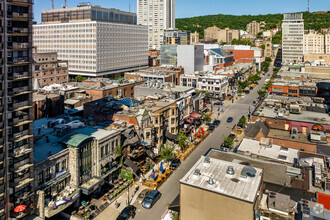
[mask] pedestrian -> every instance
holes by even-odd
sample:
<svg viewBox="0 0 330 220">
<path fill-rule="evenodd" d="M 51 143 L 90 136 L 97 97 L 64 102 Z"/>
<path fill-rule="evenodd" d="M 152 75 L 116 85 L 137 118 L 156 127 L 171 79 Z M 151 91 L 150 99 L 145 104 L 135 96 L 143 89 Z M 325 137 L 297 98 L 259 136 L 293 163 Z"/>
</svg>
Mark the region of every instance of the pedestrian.
<svg viewBox="0 0 330 220">
<path fill-rule="evenodd" d="M 115 203 L 115 207 L 117 210 L 119 205 L 117 199 Z"/>
</svg>

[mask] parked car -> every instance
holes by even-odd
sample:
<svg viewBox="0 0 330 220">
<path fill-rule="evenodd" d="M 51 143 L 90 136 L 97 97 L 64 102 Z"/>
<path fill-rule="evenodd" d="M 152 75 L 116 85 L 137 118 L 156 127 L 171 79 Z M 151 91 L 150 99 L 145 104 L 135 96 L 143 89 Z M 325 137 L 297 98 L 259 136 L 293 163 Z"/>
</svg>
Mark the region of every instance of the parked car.
<svg viewBox="0 0 330 220">
<path fill-rule="evenodd" d="M 237 137 L 236 136 L 236 135 L 231 133 L 231 135 L 230 133 L 228 137 L 233 138 Z"/>
<path fill-rule="evenodd" d="M 210 125 L 208 128 L 210 132 L 213 132 L 215 128 L 215 126 L 214 125 Z"/>
<path fill-rule="evenodd" d="M 267 76 L 270 76 L 270 74 L 267 74 Z"/>
<path fill-rule="evenodd" d="M 153 208 L 151 207 L 160 199 L 161 195 L 161 194 L 158 190 L 154 190 L 152 191 L 147 195 L 149 196 L 146 196 L 142 204 L 143 207 L 147 209 Z"/>
<path fill-rule="evenodd" d="M 247 90 L 243 90 L 243 91 L 245 94 L 249 94 L 250 92 L 250 91 L 246 89 Z"/>
<path fill-rule="evenodd" d="M 171 158 L 170 167 L 173 171 L 174 170 L 180 166 L 181 162 L 179 159 L 175 158 L 173 158 L 172 160 Z"/>
<path fill-rule="evenodd" d="M 228 117 L 227 120 L 228 123 L 230 123 L 234 120 L 233 119 L 232 117 Z"/>
<path fill-rule="evenodd" d="M 138 203 L 142 204 L 142 203 L 144 199 L 144 198 L 152 191 L 148 189 L 144 189 L 138 196 L 136 200 Z"/>
<path fill-rule="evenodd" d="M 217 105 L 219 105 L 220 106 L 224 104 L 221 102 L 216 102 L 212 104 Z"/>
<path fill-rule="evenodd" d="M 212 125 L 216 126 L 220 125 L 220 120 L 214 120 L 212 124 Z"/>
<path fill-rule="evenodd" d="M 256 101 L 253 101 L 252 105 L 253 103 L 254 107 L 256 105 Z"/>
<path fill-rule="evenodd" d="M 256 81 L 255 80 L 254 84 L 258 85 L 258 82 Z"/>
<path fill-rule="evenodd" d="M 253 87 L 252 86 L 248 89 L 253 90 Z"/>
<path fill-rule="evenodd" d="M 117 220 L 126 220 L 130 218 L 130 217 L 134 218 L 136 213 L 136 207 L 135 207 L 131 205 L 130 205 L 126 207 L 125 207 L 117 218 Z"/>
</svg>

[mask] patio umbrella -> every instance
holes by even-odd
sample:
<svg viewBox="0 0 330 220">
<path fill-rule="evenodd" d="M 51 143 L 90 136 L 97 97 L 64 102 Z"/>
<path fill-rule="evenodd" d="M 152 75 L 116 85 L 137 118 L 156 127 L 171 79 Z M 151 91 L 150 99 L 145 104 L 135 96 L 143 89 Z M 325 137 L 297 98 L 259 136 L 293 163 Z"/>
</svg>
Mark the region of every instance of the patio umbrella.
<svg viewBox="0 0 330 220">
<path fill-rule="evenodd" d="M 204 134 L 204 129 L 202 127 L 202 134 Z"/>
<path fill-rule="evenodd" d="M 199 131 L 198 136 L 202 135 L 199 133 L 201 133 L 199 129 Z"/>
<path fill-rule="evenodd" d="M 140 145 L 145 146 L 149 143 L 146 142 L 141 142 Z"/>
<path fill-rule="evenodd" d="M 164 171 L 163 167 L 163 163 L 161 161 L 160 166 L 160 170 L 159 168 L 160 172 L 162 172 Z"/>
<path fill-rule="evenodd" d="M 19 205 L 14 208 L 14 212 L 18 212 L 16 213 L 24 211 L 26 208 L 26 206 L 24 205 Z"/>
<path fill-rule="evenodd" d="M 155 179 L 155 172 L 153 168 L 151 175 L 151 178 L 154 179 Z"/>
</svg>

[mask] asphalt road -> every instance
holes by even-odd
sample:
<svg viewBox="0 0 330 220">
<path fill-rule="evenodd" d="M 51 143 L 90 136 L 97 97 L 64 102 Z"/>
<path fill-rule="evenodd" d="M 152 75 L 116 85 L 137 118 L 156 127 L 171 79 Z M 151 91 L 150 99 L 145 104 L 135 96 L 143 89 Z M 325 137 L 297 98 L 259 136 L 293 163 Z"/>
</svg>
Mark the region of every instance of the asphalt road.
<svg viewBox="0 0 330 220">
<path fill-rule="evenodd" d="M 141 205 L 136 203 L 134 204 L 137 208 L 137 212 L 134 219 L 139 220 L 156 220 L 160 219 L 170 203 L 175 199 L 179 192 L 179 181 L 197 161 L 200 157 L 206 153 L 210 148 L 220 148 L 221 143 L 224 141 L 225 137 L 229 135 L 234 124 L 237 123 L 241 116 L 249 114 L 249 104 L 251 107 L 251 112 L 253 109 L 252 102 L 257 99 L 258 95 L 257 91 L 261 88 L 264 84 L 265 79 L 269 79 L 271 77 L 267 75 L 259 81 L 259 85 L 250 92 L 246 97 L 239 100 L 235 103 L 228 107 L 224 108 L 225 111 L 221 113 L 220 117 L 221 123 L 195 150 L 191 154 L 179 167 L 169 178 L 159 189 L 162 194 L 161 198 L 156 203 L 151 209 L 144 209 Z M 229 117 L 233 117 L 233 122 L 227 124 L 226 119 Z M 272 67 L 270 67 L 269 73 L 272 74 Z"/>
</svg>

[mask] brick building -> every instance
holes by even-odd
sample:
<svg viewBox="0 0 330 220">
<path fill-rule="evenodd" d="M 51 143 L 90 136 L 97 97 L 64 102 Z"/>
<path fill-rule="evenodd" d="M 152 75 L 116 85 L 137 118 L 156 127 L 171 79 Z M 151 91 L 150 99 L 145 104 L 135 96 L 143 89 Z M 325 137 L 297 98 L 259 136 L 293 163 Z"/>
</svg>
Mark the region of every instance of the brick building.
<svg viewBox="0 0 330 220">
<path fill-rule="evenodd" d="M 57 59 L 57 52 L 39 53 L 35 48 L 35 52 L 33 54 L 33 60 L 34 58 L 33 67 L 33 76 L 35 80 L 38 80 L 39 86 L 42 87 L 46 85 L 54 84 L 55 83 L 60 84 L 69 82 L 68 81 L 68 61 L 62 61 Z"/>
<path fill-rule="evenodd" d="M 64 113 L 64 96 L 62 95 L 52 93 L 48 94 L 38 93 L 40 92 L 37 92 L 33 93 L 33 120 L 35 120 L 46 117 L 54 117 L 60 115 Z"/>
</svg>

